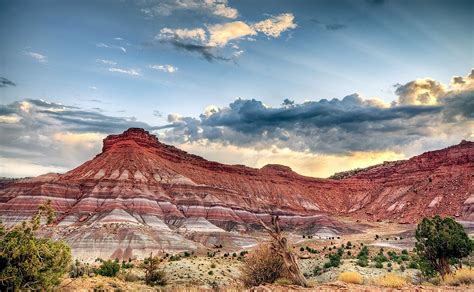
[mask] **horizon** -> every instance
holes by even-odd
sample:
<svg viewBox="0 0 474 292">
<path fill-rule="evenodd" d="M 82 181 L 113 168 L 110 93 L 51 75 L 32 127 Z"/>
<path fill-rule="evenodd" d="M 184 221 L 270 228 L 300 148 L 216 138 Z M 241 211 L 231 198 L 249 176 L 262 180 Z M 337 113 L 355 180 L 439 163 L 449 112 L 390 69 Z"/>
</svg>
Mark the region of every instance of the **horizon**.
<svg viewBox="0 0 474 292">
<path fill-rule="evenodd" d="M 474 138 L 474 53 L 472 18 L 474 4 L 470 1 L 278 1 L 269 6 L 269 1 L 151 1 L 118 1 L 75 2 L 1 1 L 0 6 L 0 34 L 4 41 L 0 48 L 2 69 L 0 73 L 0 177 L 34 176 L 50 172 L 65 172 L 92 158 L 102 148 L 102 139 L 132 127 L 141 127 L 156 135 L 160 141 L 212 161 L 260 168 L 267 164 L 282 164 L 305 176 L 326 177 L 334 173 L 412 157 L 428 151 L 440 149 Z"/>
</svg>

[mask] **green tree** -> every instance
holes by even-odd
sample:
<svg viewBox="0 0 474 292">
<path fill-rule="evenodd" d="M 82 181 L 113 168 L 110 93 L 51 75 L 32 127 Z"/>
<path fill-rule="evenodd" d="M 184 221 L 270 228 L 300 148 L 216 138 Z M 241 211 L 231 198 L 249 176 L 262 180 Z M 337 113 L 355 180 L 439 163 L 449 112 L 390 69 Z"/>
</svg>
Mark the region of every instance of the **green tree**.
<svg viewBox="0 0 474 292">
<path fill-rule="evenodd" d="M 120 265 L 117 259 L 113 261 L 109 259 L 110 260 L 104 261 L 103 260 L 101 264 L 95 271 L 96 273 L 103 276 L 110 277 L 115 277 L 118 273 L 120 270 Z"/>
<path fill-rule="evenodd" d="M 0 290 L 40 289 L 47 290 L 60 283 L 60 278 L 67 270 L 71 261 L 71 252 L 69 246 L 62 241 L 56 241 L 46 238 L 38 238 L 35 233 L 39 228 L 41 224 L 41 218 L 46 217 L 47 224 L 51 224 L 54 220 L 54 212 L 49 201 L 46 205 L 42 205 L 34 216 L 27 222 L 23 222 L 15 226 L 10 230 L 5 230 L 3 224 L 0 229 L 2 233 L 0 243 Z"/>
<path fill-rule="evenodd" d="M 418 224 L 415 237 L 417 241 L 415 250 L 419 258 L 419 265 L 421 270 L 425 276 L 433 276 L 438 272 L 443 279 L 446 274 L 450 273 L 450 267 L 449 263 L 450 259 L 459 259 L 470 255 L 473 249 L 473 242 L 468 236 L 461 225 L 451 218 L 447 217 L 443 218 L 437 215 L 431 219 L 425 218 Z"/>
</svg>

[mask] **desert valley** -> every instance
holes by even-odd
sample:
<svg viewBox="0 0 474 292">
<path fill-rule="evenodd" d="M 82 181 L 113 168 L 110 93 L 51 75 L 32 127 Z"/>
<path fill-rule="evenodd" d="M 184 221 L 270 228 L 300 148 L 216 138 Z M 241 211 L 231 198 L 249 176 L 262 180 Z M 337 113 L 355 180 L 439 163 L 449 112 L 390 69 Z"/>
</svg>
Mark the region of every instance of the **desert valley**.
<svg viewBox="0 0 474 292">
<path fill-rule="evenodd" d="M 474 0 L 97 0 L 0 0 L 0 291 L 437 291 L 474 291 Z"/>
<path fill-rule="evenodd" d="M 151 253 L 164 259 L 171 283 L 209 287 L 239 287 L 239 268 L 247 253 L 263 242 L 267 242 L 271 239 L 261 225 L 261 221 L 270 224 L 271 216 L 278 215 L 284 232 L 287 236 L 306 276 L 322 283 L 336 281 L 339 273 L 347 269 L 359 271 L 369 279 L 396 270 L 405 276 L 416 277 L 415 269 L 409 269 L 408 252 L 405 262 L 399 260 L 401 250 L 410 251 L 415 247 L 414 230 L 419 219 L 436 215 L 451 216 L 461 223 L 470 235 L 474 230 L 473 216 L 474 212 L 474 143 L 467 141 L 444 149 L 428 152 L 407 160 L 387 162 L 364 169 L 339 173 L 328 179 L 313 178 L 300 175 L 283 165 L 267 165 L 259 169 L 238 165 L 227 165 L 209 161 L 160 142 L 156 137 L 143 129 L 131 128 L 121 134 L 108 136 L 103 143 L 102 153 L 65 174 L 47 174 L 33 178 L 2 181 L 0 212 L 4 225 L 12 226 L 33 216 L 41 205 L 49 201 L 55 212 L 55 221 L 39 231 L 42 236 L 64 240 L 71 248 L 73 257 L 84 264 L 93 265 L 97 259 L 114 260 L 127 263 L 142 260 Z M 364 246 L 369 247 L 370 253 L 381 250 L 395 254 L 383 269 L 356 266 L 356 256 Z M 336 269 L 322 269 L 327 256 L 342 246 L 344 264 Z"/>
</svg>

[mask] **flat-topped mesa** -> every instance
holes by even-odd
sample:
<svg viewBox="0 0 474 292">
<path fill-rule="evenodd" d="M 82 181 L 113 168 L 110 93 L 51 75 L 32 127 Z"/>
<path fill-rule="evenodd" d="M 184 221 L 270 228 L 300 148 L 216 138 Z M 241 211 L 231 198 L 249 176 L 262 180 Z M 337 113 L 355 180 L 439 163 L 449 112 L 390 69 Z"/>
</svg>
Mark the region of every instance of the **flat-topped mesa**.
<svg viewBox="0 0 474 292">
<path fill-rule="evenodd" d="M 130 128 L 123 133 L 116 135 L 110 135 L 106 137 L 103 141 L 103 145 L 102 152 L 103 153 L 110 149 L 119 145 L 124 144 L 130 141 L 132 141 L 141 146 L 146 147 L 160 147 L 161 144 L 156 136 L 141 128 Z"/>
</svg>

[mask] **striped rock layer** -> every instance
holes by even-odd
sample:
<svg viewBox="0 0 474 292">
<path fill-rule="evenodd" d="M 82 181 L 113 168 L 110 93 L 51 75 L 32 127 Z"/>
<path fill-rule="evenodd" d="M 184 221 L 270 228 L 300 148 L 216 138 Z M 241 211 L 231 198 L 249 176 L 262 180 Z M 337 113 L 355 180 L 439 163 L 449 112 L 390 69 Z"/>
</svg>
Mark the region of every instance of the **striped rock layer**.
<svg viewBox="0 0 474 292">
<path fill-rule="evenodd" d="M 270 214 L 279 214 L 286 228 L 316 232 L 350 232 L 355 230 L 333 219 L 329 215 L 343 215 L 374 220 L 391 220 L 410 223 L 415 222 L 422 217 L 437 214 L 457 216 L 467 220 L 474 220 L 474 142 L 465 142 L 442 150 L 425 153 L 405 161 L 388 162 L 384 164 L 344 175 L 339 179 L 322 179 L 302 176 L 283 165 L 267 165 L 259 169 L 238 165 L 226 165 L 210 161 L 159 142 L 155 136 L 142 129 L 132 128 L 119 135 L 110 135 L 104 141 L 102 152 L 93 159 L 64 174 L 52 174 L 0 184 L 0 213 L 3 222 L 10 225 L 28 218 L 43 203 L 50 200 L 57 213 L 56 227 L 51 236 L 65 238 L 72 246 L 77 256 L 87 258 L 95 256 L 125 258 L 145 255 L 151 250 L 192 250 L 200 247 L 224 244 L 236 249 L 247 247 L 255 243 L 255 238 L 247 234 L 258 227 L 259 219 L 268 220 Z"/>
</svg>

